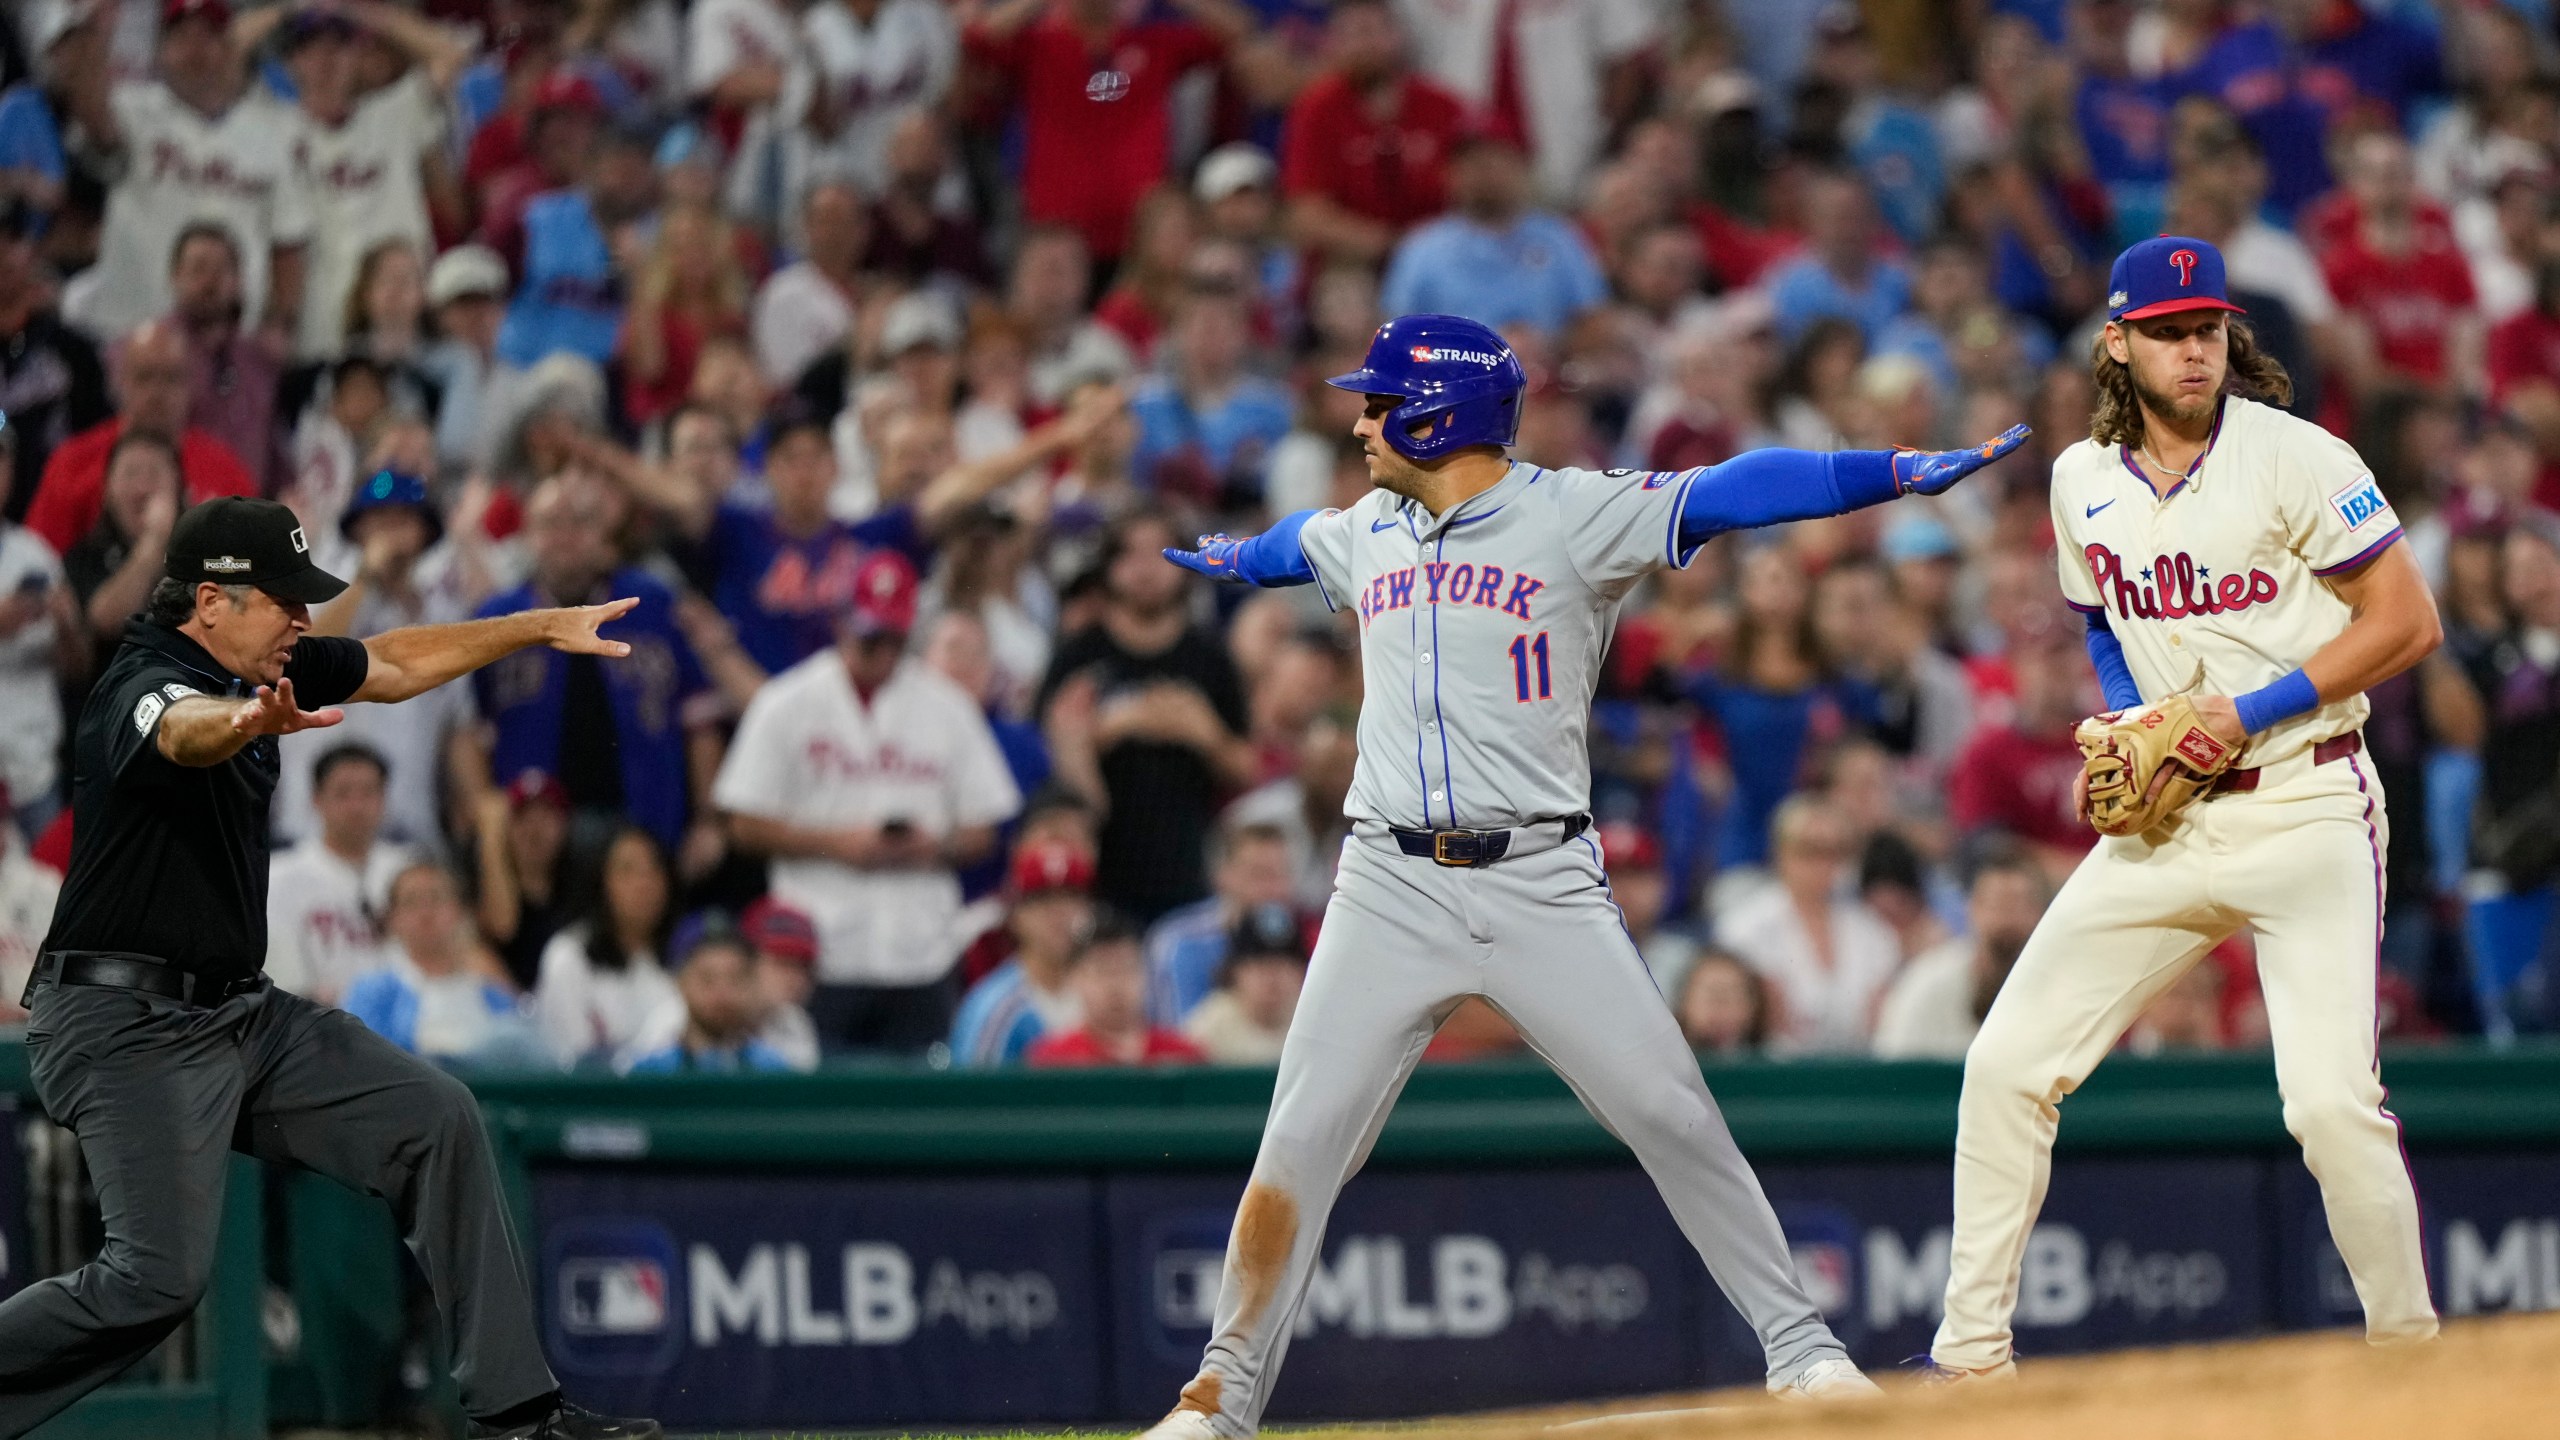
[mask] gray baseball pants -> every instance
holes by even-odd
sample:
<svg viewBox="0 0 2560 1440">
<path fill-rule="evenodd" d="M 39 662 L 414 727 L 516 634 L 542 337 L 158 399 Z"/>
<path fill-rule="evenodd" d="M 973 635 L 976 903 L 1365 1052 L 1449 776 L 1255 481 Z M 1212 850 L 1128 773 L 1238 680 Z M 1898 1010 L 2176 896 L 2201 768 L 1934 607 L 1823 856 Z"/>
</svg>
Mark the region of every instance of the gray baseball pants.
<svg viewBox="0 0 2560 1440">
<path fill-rule="evenodd" d="M 211 1278 L 229 1152 L 236 1150 L 315 1171 L 387 1200 L 430 1285 L 453 1348 L 461 1402 L 471 1415 L 495 1414 L 558 1388 L 542 1357 L 527 1284 L 512 1241 L 491 1151 L 471 1092 L 450 1076 L 382 1039 L 346 1013 L 267 986 L 204 1008 L 130 989 L 42 984 L 34 991 L 27 1037 L 34 1087 L 48 1114 L 77 1134 L 100 1204 L 106 1237 L 98 1255 L 81 1269 L 37 1282 L 0 1304 L 0 1437 L 20 1437 L 147 1354 L 192 1312 Z"/>
<path fill-rule="evenodd" d="M 1466 997 L 1481 996 L 1507 1016 L 1603 1125 L 1633 1150 L 1719 1286 L 1761 1338 L 1772 1378 L 1844 1351 L 1800 1286 L 1779 1222 L 1702 1081 L 1700 1070 L 1609 897 L 1598 847 L 1588 836 L 1470 870 L 1406 855 L 1377 827 L 1365 825 L 1346 844 L 1334 892 L 1279 1064 L 1275 1100 L 1228 1246 L 1213 1331 L 1199 1376 L 1183 1391 L 1180 1406 L 1209 1415 L 1220 1434 L 1243 1438 L 1257 1431 L 1321 1248 L 1327 1218 L 1342 1186 L 1366 1159 L 1395 1100 L 1437 1027 Z M 1557 827 L 1539 826 L 1518 835 L 1553 838 Z"/>
</svg>

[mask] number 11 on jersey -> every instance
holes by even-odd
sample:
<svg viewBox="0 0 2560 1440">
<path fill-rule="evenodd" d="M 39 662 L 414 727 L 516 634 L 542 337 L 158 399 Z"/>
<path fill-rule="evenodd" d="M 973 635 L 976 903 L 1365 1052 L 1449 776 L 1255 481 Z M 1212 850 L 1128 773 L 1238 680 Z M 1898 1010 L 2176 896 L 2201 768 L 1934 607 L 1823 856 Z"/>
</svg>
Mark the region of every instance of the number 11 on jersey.
<svg viewBox="0 0 2560 1440">
<path fill-rule="evenodd" d="M 1539 632 L 1533 636 L 1523 635 L 1515 638 L 1507 649 L 1514 663 L 1518 702 L 1551 699 L 1550 640 L 1547 632 Z M 1532 664 L 1534 660 L 1535 687 L 1532 691 Z"/>
</svg>

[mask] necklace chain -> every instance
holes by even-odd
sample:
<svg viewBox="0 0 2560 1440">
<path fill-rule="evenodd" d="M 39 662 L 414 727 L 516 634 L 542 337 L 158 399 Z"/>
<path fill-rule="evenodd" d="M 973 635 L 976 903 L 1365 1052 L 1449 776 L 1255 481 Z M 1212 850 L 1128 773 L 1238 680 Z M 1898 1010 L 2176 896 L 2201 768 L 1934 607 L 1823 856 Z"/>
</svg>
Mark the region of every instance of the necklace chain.
<svg viewBox="0 0 2560 1440">
<path fill-rule="evenodd" d="M 2199 468 L 2210 447 L 2209 441 L 2206 451 L 2201 451 L 2185 472 L 2168 465 L 2151 449 L 2147 437 L 2139 448 L 2143 457 L 2165 474 L 2173 476 L 2182 481 L 2190 480 L 2195 470 Z"/>
</svg>

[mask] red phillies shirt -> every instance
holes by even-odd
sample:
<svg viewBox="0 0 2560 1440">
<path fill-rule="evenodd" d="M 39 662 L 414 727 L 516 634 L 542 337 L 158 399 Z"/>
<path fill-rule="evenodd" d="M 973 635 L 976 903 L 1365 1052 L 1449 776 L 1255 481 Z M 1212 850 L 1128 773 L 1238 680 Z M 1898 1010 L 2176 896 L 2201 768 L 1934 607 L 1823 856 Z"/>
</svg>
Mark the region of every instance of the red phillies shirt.
<svg viewBox="0 0 2560 1440">
<path fill-rule="evenodd" d="M 103 509 L 103 490 L 108 457 L 120 433 L 121 419 L 110 418 L 70 438 L 53 451 L 41 476 L 25 524 L 61 555 L 94 528 Z M 225 443 L 206 430 L 190 427 L 180 436 L 180 456 L 190 506 L 218 496 L 258 497 L 261 489 L 249 470 Z"/>
<path fill-rule="evenodd" d="M 1147 21 L 1121 28 L 1092 46 L 1062 13 L 1052 10 L 1005 39 L 973 27 L 965 39 L 970 56 L 1007 79 L 1024 116 L 1023 204 L 1029 221 L 1064 223 L 1080 231 L 1096 257 L 1117 257 L 1125 247 L 1128 226 L 1139 199 L 1167 174 L 1170 155 L 1169 90 L 1187 71 L 1222 58 L 1223 42 L 1199 25 L 1181 21 Z"/>
<path fill-rule="evenodd" d="M 2560 385 L 2560 319 L 2535 308 L 2516 315 L 2492 328 L 2486 346 L 2486 361 L 2493 403 L 2504 404 L 2516 386 L 2535 382 Z"/>
<path fill-rule="evenodd" d="M 1283 130 L 1282 187 L 1285 195 L 1318 194 L 1355 214 L 1404 231 L 1447 210 L 1446 174 L 1449 149 L 1464 126 L 1464 105 L 1450 92 L 1423 77 L 1409 76 L 1398 81 L 1384 118 L 1372 110 L 1363 92 L 1340 74 L 1328 73 L 1310 82 L 1290 108 Z"/>
<path fill-rule="evenodd" d="M 2477 304 L 2467 260 L 2447 235 L 2422 227 L 2418 244 L 2405 256 L 2386 256 L 2353 234 L 2321 255 L 2322 268 L 2339 305 L 2361 318 L 2374 334 L 2381 359 L 2394 370 L 2431 383 L 2446 378 L 2446 343 L 2453 320 Z"/>
<path fill-rule="evenodd" d="M 1026 1053 L 1026 1063 L 1036 1067 L 1079 1067 L 1129 1063 L 1103 1050 L 1091 1033 L 1081 1028 L 1040 1039 Z M 1139 1064 L 1178 1063 L 1204 1063 L 1208 1057 L 1196 1045 L 1176 1032 L 1153 1027 L 1147 1032 Z"/>
<path fill-rule="evenodd" d="M 2072 798 L 2075 780 L 2083 766 L 2083 755 L 2067 730 L 2032 735 L 2004 725 L 1982 729 L 1958 756 L 1949 777 L 1951 816 L 1965 832 L 1996 827 L 2032 843 L 2073 852 L 2084 851 L 2095 842 L 2094 832 L 2074 813 Z"/>
</svg>

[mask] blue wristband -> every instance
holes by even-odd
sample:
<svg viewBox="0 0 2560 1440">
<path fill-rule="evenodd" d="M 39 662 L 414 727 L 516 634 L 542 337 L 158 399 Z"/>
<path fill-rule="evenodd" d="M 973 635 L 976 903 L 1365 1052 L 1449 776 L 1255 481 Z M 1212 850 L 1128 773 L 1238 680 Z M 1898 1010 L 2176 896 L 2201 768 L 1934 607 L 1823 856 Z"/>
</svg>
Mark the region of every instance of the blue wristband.
<svg viewBox="0 0 2560 1440">
<path fill-rule="evenodd" d="M 2302 669 L 2297 669 L 2257 690 L 2236 697 L 2234 702 L 2238 717 L 2247 733 L 2254 735 L 2276 724 L 2311 711 L 2321 703 L 2317 688 Z"/>
</svg>

